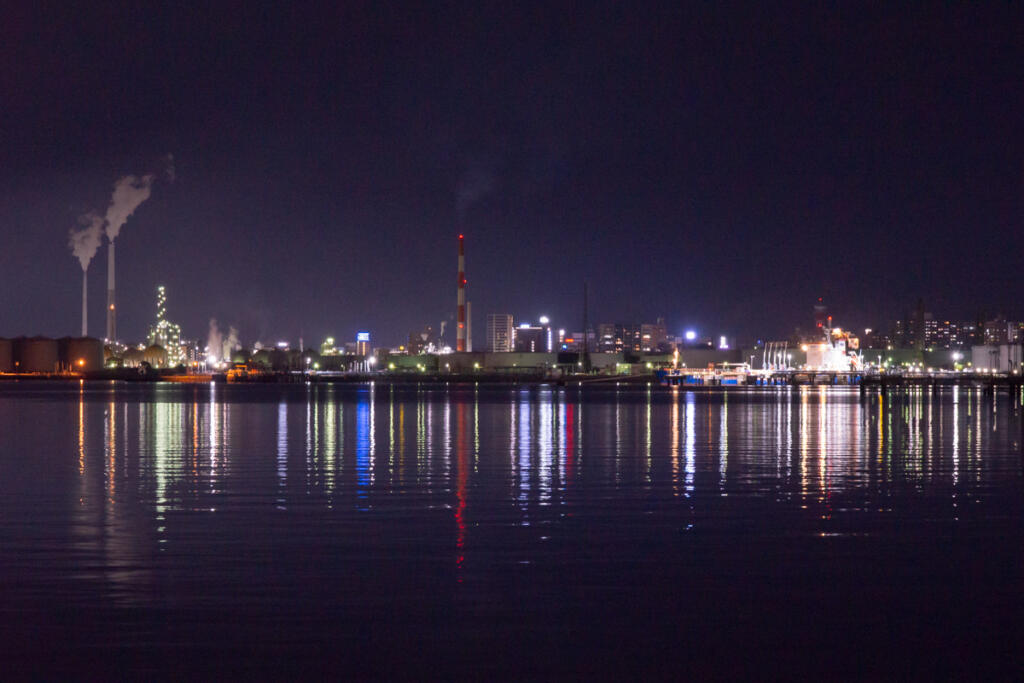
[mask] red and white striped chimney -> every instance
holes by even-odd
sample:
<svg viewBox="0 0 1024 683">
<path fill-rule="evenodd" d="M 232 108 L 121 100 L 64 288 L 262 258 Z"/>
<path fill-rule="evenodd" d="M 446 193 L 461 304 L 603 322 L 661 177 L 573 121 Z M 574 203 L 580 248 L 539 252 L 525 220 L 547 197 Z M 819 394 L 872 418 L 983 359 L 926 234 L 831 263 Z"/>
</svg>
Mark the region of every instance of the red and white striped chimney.
<svg viewBox="0 0 1024 683">
<path fill-rule="evenodd" d="M 463 235 L 459 234 L 459 240 L 458 263 L 458 283 L 457 306 L 457 333 L 456 352 L 466 352 L 466 310 L 465 287 L 466 283 L 465 272 L 465 264 Z"/>
</svg>

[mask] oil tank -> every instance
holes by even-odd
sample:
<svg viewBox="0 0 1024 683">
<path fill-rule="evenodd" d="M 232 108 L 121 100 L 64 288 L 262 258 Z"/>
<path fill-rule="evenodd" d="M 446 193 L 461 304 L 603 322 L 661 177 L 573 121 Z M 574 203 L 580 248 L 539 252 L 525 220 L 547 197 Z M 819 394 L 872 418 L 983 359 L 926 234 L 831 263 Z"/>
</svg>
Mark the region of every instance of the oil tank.
<svg viewBox="0 0 1024 683">
<path fill-rule="evenodd" d="M 137 367 L 146 359 L 143 350 L 135 348 L 128 348 L 123 353 L 121 357 L 124 367 Z"/>
<path fill-rule="evenodd" d="M 0 372 L 8 373 L 13 371 L 13 348 L 12 341 L 8 339 L 0 339 Z"/>
<path fill-rule="evenodd" d="M 66 340 L 66 351 L 59 361 L 76 372 L 90 372 L 102 370 L 104 361 L 104 352 L 103 343 L 98 339 L 86 337 L 70 338 Z"/>
<path fill-rule="evenodd" d="M 167 353 L 163 346 L 154 344 L 147 347 L 143 353 L 145 362 L 149 363 L 152 368 L 165 368 L 167 365 Z"/>
<path fill-rule="evenodd" d="M 51 373 L 56 371 L 58 366 L 58 344 L 56 340 L 44 337 L 33 337 L 16 339 L 14 358 L 16 372 L 40 372 Z"/>
</svg>

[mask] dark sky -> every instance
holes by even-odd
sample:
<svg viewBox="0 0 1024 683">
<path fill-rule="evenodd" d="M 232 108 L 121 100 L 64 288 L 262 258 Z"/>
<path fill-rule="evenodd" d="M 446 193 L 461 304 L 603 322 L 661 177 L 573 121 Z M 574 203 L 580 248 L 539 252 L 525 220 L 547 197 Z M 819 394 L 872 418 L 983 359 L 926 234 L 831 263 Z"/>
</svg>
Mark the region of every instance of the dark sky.
<svg viewBox="0 0 1024 683">
<path fill-rule="evenodd" d="M 454 316 L 457 233 L 467 234 L 467 274 L 477 345 L 483 342 L 485 313 L 506 311 L 526 320 L 547 313 L 558 326 L 580 329 L 582 280 L 590 280 L 592 321 L 667 319 L 671 333 L 691 325 L 709 333 L 777 337 L 808 321 L 814 298 L 824 295 L 838 324 L 857 327 L 890 321 L 921 298 L 938 316 L 973 317 L 981 309 L 1024 318 L 1021 273 L 1024 269 L 1024 9 L 1012 3 L 967 7 L 839 4 L 623 3 L 229 3 L 213 9 L 111 2 L 106 9 L 60 3 L 6 4 L 0 37 L 0 335 L 77 333 L 81 270 L 67 247 L 67 232 L 87 209 L 105 210 L 118 176 L 159 171 L 168 152 L 176 159 L 176 182 L 160 179 L 117 238 L 121 337 L 140 338 L 153 315 L 155 285 L 168 286 L 168 312 L 192 338 L 205 338 L 210 317 L 239 328 L 243 342 L 353 337 L 368 328 L 377 343 L 398 344 L 410 330 Z M 102 337 L 106 260 L 104 247 L 89 268 L 91 333 Z"/>
</svg>

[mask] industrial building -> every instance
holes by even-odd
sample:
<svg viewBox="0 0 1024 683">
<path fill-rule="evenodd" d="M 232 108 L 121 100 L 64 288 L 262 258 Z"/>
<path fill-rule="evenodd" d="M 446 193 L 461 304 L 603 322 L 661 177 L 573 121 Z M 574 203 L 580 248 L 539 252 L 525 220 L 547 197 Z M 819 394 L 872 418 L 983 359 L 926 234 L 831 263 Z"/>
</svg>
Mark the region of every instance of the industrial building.
<svg viewBox="0 0 1024 683">
<path fill-rule="evenodd" d="M 971 348 L 971 364 L 976 371 L 1003 372 L 1024 372 L 1024 347 L 1020 344 L 1001 344 L 997 345 L 979 345 Z"/>
<path fill-rule="evenodd" d="M 53 339 L 45 337 L 20 337 L 13 339 L 0 339 L 0 372 L 9 373 L 43 373 L 84 372 L 100 370 L 103 366 L 103 344 L 99 339 L 85 337 Z"/>
</svg>

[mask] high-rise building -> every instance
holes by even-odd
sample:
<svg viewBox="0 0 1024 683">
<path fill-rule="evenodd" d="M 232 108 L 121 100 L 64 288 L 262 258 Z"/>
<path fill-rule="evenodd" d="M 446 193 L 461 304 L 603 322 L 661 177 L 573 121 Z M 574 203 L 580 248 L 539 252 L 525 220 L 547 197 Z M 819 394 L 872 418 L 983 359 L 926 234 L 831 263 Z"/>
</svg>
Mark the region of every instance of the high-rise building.
<svg viewBox="0 0 1024 683">
<path fill-rule="evenodd" d="M 514 350 L 521 353 L 546 352 L 548 348 L 548 328 L 540 326 L 535 326 L 528 323 L 524 323 L 515 329 L 514 346 Z"/>
<path fill-rule="evenodd" d="M 370 333 L 366 331 L 357 332 L 355 347 L 356 355 L 365 357 L 370 355 Z"/>
<path fill-rule="evenodd" d="M 1012 324 L 1007 321 L 1005 317 L 1000 316 L 984 322 L 984 344 L 989 345 L 994 345 L 1003 344 L 1009 342 L 1014 335 Z"/>
<path fill-rule="evenodd" d="M 499 314 L 488 314 L 487 319 L 487 349 L 492 352 L 511 352 L 513 348 L 515 332 L 513 324 L 513 315 L 501 313 Z"/>
<path fill-rule="evenodd" d="M 667 331 L 664 318 L 658 318 L 655 324 L 645 323 L 641 325 L 641 350 L 647 352 L 663 350 L 667 347 Z"/>
<path fill-rule="evenodd" d="M 643 351 L 643 342 L 642 325 L 636 324 L 610 323 L 600 323 L 597 329 L 597 347 L 600 352 L 607 353 L 614 353 L 626 351 Z"/>
</svg>

